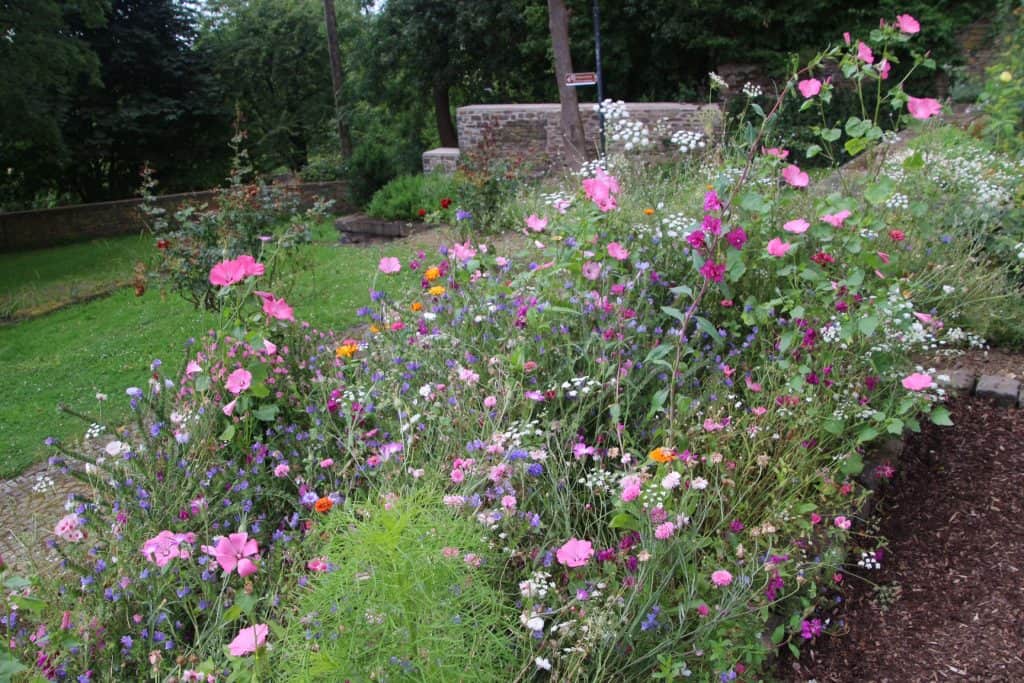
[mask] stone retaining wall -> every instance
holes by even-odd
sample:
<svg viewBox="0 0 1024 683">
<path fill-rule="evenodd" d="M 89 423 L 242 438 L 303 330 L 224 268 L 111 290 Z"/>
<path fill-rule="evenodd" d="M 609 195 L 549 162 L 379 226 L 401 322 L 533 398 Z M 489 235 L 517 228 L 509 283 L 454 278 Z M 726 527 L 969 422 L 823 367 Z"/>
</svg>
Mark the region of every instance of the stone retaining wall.
<svg viewBox="0 0 1024 683">
<path fill-rule="evenodd" d="M 457 109 L 457 126 L 462 164 L 477 154 L 485 154 L 490 158 L 539 160 L 544 166 L 565 164 L 567 146 L 560 124 L 560 106 L 556 103 L 542 104 L 516 104 L 476 105 L 461 107 Z M 626 108 L 632 120 L 640 121 L 649 128 L 672 132 L 679 130 L 704 131 L 715 126 L 721 117 L 721 109 L 716 105 L 665 103 L 627 103 Z M 597 156 L 599 122 L 593 103 L 581 103 L 579 107 L 590 157 Z M 609 141 L 609 151 L 616 151 L 616 144 Z"/>
<path fill-rule="evenodd" d="M 0 213 L 0 252 L 4 252 L 47 247 L 99 238 L 139 233 L 144 228 L 138 208 L 141 198 L 116 201 L 68 206 L 49 209 Z M 292 185 L 299 194 L 301 205 L 305 208 L 312 206 L 317 197 L 336 200 L 332 211 L 344 214 L 352 209 L 348 196 L 348 186 L 343 181 L 306 183 Z M 217 191 L 204 191 L 161 196 L 157 198 L 159 205 L 171 212 L 186 203 L 213 203 Z"/>
</svg>

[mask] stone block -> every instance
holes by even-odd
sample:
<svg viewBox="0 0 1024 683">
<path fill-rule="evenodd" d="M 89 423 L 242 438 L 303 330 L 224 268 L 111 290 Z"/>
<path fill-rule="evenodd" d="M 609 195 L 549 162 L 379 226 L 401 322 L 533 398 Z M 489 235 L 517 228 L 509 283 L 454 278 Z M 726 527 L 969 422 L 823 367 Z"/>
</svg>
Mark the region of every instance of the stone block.
<svg viewBox="0 0 1024 683">
<path fill-rule="evenodd" d="M 977 379 L 974 372 L 966 369 L 949 371 L 939 371 L 937 383 L 945 389 L 964 394 L 971 394 L 974 390 Z"/>
<path fill-rule="evenodd" d="M 1017 407 L 1022 384 L 1017 380 L 999 376 L 989 375 L 982 375 L 976 385 L 975 394 L 980 397 L 988 398 L 1005 407 Z"/>
<path fill-rule="evenodd" d="M 413 226 L 410 222 L 390 221 L 370 218 L 362 213 L 342 218 L 336 221 L 335 226 L 342 234 L 383 238 L 394 238 L 407 236 L 412 232 Z"/>
<path fill-rule="evenodd" d="M 444 147 L 425 151 L 422 156 L 422 167 L 424 173 L 429 173 L 435 171 L 439 171 L 447 173 L 454 173 L 457 167 L 460 156 L 460 152 L 459 148 L 449 148 Z"/>
</svg>

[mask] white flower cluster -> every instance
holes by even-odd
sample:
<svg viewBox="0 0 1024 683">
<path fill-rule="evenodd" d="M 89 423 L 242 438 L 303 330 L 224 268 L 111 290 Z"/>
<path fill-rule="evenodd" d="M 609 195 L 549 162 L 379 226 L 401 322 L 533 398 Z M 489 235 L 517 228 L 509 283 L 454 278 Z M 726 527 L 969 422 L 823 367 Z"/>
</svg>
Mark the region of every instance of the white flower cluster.
<svg viewBox="0 0 1024 683">
<path fill-rule="evenodd" d="M 727 82 L 720 76 L 714 72 L 710 72 L 708 73 L 710 84 L 712 90 L 716 89 L 725 90 L 729 87 Z"/>
<path fill-rule="evenodd" d="M 105 427 L 102 425 L 96 423 L 92 423 L 86 431 L 84 437 L 86 440 L 95 438 L 100 435 L 105 431 Z"/>
<path fill-rule="evenodd" d="M 703 148 L 706 146 L 704 133 L 698 131 L 678 130 L 672 134 L 670 140 L 678 149 L 680 154 L 686 154 L 699 148 Z"/>
<path fill-rule="evenodd" d="M 40 493 L 46 493 L 52 491 L 55 487 L 55 482 L 50 476 L 44 473 L 37 474 L 34 482 L 31 488 L 33 492 Z"/>
<path fill-rule="evenodd" d="M 751 99 L 759 97 L 763 94 L 763 90 L 760 86 L 750 82 L 746 82 L 742 87 L 742 91 L 745 96 Z"/>
<path fill-rule="evenodd" d="M 584 485 L 591 491 L 597 493 L 611 493 L 617 484 L 617 478 L 615 474 L 606 470 L 600 469 L 596 469 L 587 473 L 585 477 L 580 477 L 577 482 Z"/>
<path fill-rule="evenodd" d="M 968 142 L 957 145 L 955 154 L 947 150 L 937 152 L 931 151 L 923 154 L 925 175 L 943 190 L 956 190 L 972 198 L 977 206 L 1000 208 L 1011 203 L 1024 162 L 1011 160 L 1007 157 L 987 151 L 978 143 Z M 893 155 L 886 164 L 885 172 L 899 182 L 907 178 L 902 168 L 903 161 L 912 154 L 911 149 Z"/>
<path fill-rule="evenodd" d="M 881 564 L 879 561 L 875 552 L 871 551 L 872 552 L 862 552 L 860 560 L 857 562 L 857 566 L 869 570 L 877 570 L 881 569 Z"/>
<path fill-rule="evenodd" d="M 560 191 L 540 195 L 544 204 L 557 210 L 562 211 L 569 208 L 572 204 L 573 200 L 572 196 L 566 192 Z"/>
<path fill-rule="evenodd" d="M 896 191 L 885 203 L 886 207 L 893 210 L 907 210 L 909 207 L 909 199 L 907 195 L 897 192 Z"/>
<path fill-rule="evenodd" d="M 608 136 L 611 141 L 622 144 L 624 151 L 649 148 L 651 144 L 651 132 L 643 122 L 631 118 L 624 101 L 615 101 L 607 99 L 595 106 L 595 110 L 603 115 Z"/>
<path fill-rule="evenodd" d="M 578 170 L 574 172 L 575 176 L 583 178 L 594 178 L 599 171 L 611 172 L 615 168 L 616 164 L 613 157 L 600 157 L 593 160 L 583 162 Z"/>
<path fill-rule="evenodd" d="M 518 585 L 520 593 L 523 597 L 530 598 L 538 598 L 543 599 L 554 586 L 551 581 L 551 574 L 542 570 L 538 570 L 533 573 L 529 579 L 520 582 Z"/>
<path fill-rule="evenodd" d="M 564 382 L 560 385 L 561 389 L 565 392 L 565 396 L 569 398 L 575 398 L 581 395 L 585 396 L 591 393 L 594 388 L 601 386 L 600 382 L 593 380 L 586 376 L 581 377 L 576 377 Z"/>
</svg>

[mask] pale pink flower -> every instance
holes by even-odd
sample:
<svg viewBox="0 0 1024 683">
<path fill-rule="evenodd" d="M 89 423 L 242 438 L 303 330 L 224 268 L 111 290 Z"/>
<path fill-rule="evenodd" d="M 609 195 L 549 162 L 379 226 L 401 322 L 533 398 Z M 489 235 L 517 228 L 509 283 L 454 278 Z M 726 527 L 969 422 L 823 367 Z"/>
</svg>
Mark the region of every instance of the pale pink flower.
<svg viewBox="0 0 1024 683">
<path fill-rule="evenodd" d="M 237 396 L 247 389 L 251 386 L 252 374 L 243 368 L 239 368 L 232 372 L 229 376 L 226 383 L 226 387 L 228 391 Z"/>
<path fill-rule="evenodd" d="M 876 253 L 879 258 L 882 262 L 882 263 L 886 265 L 890 263 L 890 257 L 888 253 L 880 251 L 876 252 Z"/>
<path fill-rule="evenodd" d="M 843 38 L 846 45 L 850 45 L 851 43 L 851 35 L 848 31 L 843 33 Z"/>
<path fill-rule="evenodd" d="M 526 218 L 526 224 L 529 229 L 535 232 L 542 232 L 548 226 L 548 219 L 545 217 L 540 217 L 535 214 L 532 214 Z"/>
<path fill-rule="evenodd" d="M 822 85 L 821 81 L 815 78 L 800 80 L 797 86 L 802 95 L 806 98 L 810 98 L 818 94 L 821 90 Z"/>
<path fill-rule="evenodd" d="M 321 557 L 319 558 L 315 558 L 308 561 L 306 566 L 308 570 L 320 573 L 328 571 L 329 567 L 326 558 Z"/>
<path fill-rule="evenodd" d="M 149 561 L 154 563 L 161 568 L 167 565 L 170 560 L 176 558 L 187 559 L 191 556 L 188 544 L 195 543 L 195 534 L 190 532 L 183 534 L 164 530 L 154 537 L 144 542 L 140 551 Z"/>
<path fill-rule="evenodd" d="M 471 247 L 468 241 L 464 243 L 453 245 L 453 254 L 456 260 L 462 263 L 464 263 L 470 260 L 476 256 L 476 250 Z"/>
<path fill-rule="evenodd" d="M 602 212 L 607 212 L 617 209 L 617 204 L 613 195 L 619 193 L 619 185 L 616 178 L 607 174 L 600 168 L 594 178 L 584 180 L 582 184 L 585 192 L 590 199 L 597 205 Z"/>
<path fill-rule="evenodd" d="M 487 409 L 493 408 L 497 404 L 497 400 L 495 396 L 490 395 L 484 398 L 483 404 Z"/>
<path fill-rule="evenodd" d="M 727 586 L 732 583 L 733 577 L 732 575 L 728 570 L 720 569 L 712 573 L 711 580 L 715 585 L 721 587 Z"/>
<path fill-rule="evenodd" d="M 603 266 L 599 263 L 591 261 L 586 261 L 582 267 L 582 274 L 584 278 L 592 281 L 597 279 L 600 275 Z"/>
<path fill-rule="evenodd" d="M 848 210 L 842 210 L 833 214 L 827 214 L 820 216 L 821 220 L 837 228 L 842 227 L 843 223 L 852 213 Z"/>
<path fill-rule="evenodd" d="M 768 242 L 767 249 L 769 255 L 776 257 L 784 256 L 792 247 L 792 244 L 783 242 L 778 238 L 774 238 Z"/>
<path fill-rule="evenodd" d="M 75 513 L 70 513 L 59 520 L 55 526 L 54 531 L 55 535 L 69 542 L 79 542 L 86 536 L 81 529 L 81 518 Z"/>
<path fill-rule="evenodd" d="M 237 568 L 240 575 L 245 576 L 256 572 L 256 565 L 248 558 L 259 553 L 258 542 L 254 539 L 249 539 L 247 532 L 236 532 L 224 537 L 214 538 L 218 543 L 214 546 L 201 546 L 201 551 L 214 557 L 220 566 L 226 573 L 230 573 Z"/>
<path fill-rule="evenodd" d="M 578 567 L 586 565 L 594 554 L 593 546 L 590 541 L 577 539 L 573 537 L 564 544 L 557 550 L 556 555 L 558 562 L 571 568 Z"/>
<path fill-rule="evenodd" d="M 281 463 L 276 465 L 273 472 L 274 476 L 278 478 L 284 478 L 289 474 L 290 470 L 290 466 L 286 463 Z"/>
<path fill-rule="evenodd" d="M 941 329 L 943 325 L 942 321 L 932 315 L 918 312 L 914 312 L 914 314 L 923 324 L 928 325 L 936 329 Z"/>
<path fill-rule="evenodd" d="M 883 80 L 887 79 L 890 73 L 891 69 L 891 65 L 888 60 L 883 59 L 879 64 L 878 68 L 880 76 Z"/>
<path fill-rule="evenodd" d="M 325 458 L 318 462 L 319 467 L 324 469 L 332 467 L 335 461 L 331 458 Z"/>
<path fill-rule="evenodd" d="M 669 490 L 677 488 L 681 482 L 681 474 L 676 471 L 672 471 L 664 477 L 661 483 L 662 488 Z"/>
<path fill-rule="evenodd" d="M 292 307 L 289 306 L 283 298 L 276 298 L 272 293 L 256 291 L 255 294 L 260 297 L 263 303 L 263 312 L 269 317 L 280 320 L 289 321 L 294 321 L 294 315 Z"/>
<path fill-rule="evenodd" d="M 851 520 L 841 515 L 834 518 L 834 525 L 838 528 L 845 530 L 849 530 L 851 528 L 852 524 Z"/>
<path fill-rule="evenodd" d="M 194 360 L 189 360 L 185 370 L 186 377 L 190 378 L 194 375 L 198 373 L 202 372 L 203 368 Z"/>
<path fill-rule="evenodd" d="M 765 155 L 774 157 L 780 160 L 784 160 L 788 158 L 789 154 L 789 150 L 774 147 L 762 150 Z"/>
<path fill-rule="evenodd" d="M 401 269 L 401 261 L 396 257 L 384 257 L 379 260 L 378 269 L 380 273 L 387 274 L 393 274 L 398 273 Z"/>
<path fill-rule="evenodd" d="M 621 261 L 627 259 L 630 253 L 621 245 L 617 242 L 612 242 L 608 244 L 607 249 L 608 254 L 614 259 Z"/>
<path fill-rule="evenodd" d="M 517 502 L 517 498 L 512 495 L 506 495 L 502 497 L 501 502 L 502 507 L 507 510 L 512 510 L 516 508 Z"/>
<path fill-rule="evenodd" d="M 269 627 L 265 624 L 259 624 L 242 629 L 229 645 L 230 654 L 237 657 L 253 653 L 258 649 L 264 645 L 267 636 L 269 632 Z"/>
<path fill-rule="evenodd" d="M 620 499 L 624 502 L 631 502 L 639 496 L 641 492 L 641 488 L 639 484 L 630 484 L 624 488 L 620 495 Z"/>
<path fill-rule="evenodd" d="M 277 351 L 277 346 L 273 343 L 268 340 L 264 339 L 263 342 L 264 353 L 268 355 L 274 355 Z"/>
<path fill-rule="evenodd" d="M 665 540 L 671 537 L 674 533 L 676 529 L 675 524 L 671 522 L 664 522 L 656 527 L 654 537 L 659 540 Z"/>
<path fill-rule="evenodd" d="M 809 229 L 810 225 L 804 218 L 799 218 L 790 221 L 784 224 L 783 229 L 788 232 L 795 234 L 801 234 L 805 232 Z"/>
<path fill-rule="evenodd" d="M 496 265 L 500 267 L 505 267 L 509 262 L 507 258 L 501 256 L 497 256 L 495 260 Z"/>
<path fill-rule="evenodd" d="M 450 478 L 453 483 L 459 484 L 463 482 L 465 477 L 464 473 L 461 469 L 455 468 L 450 473 Z"/>
<path fill-rule="evenodd" d="M 920 30 L 920 24 L 915 18 L 908 14 L 902 14 L 896 16 L 895 26 L 902 32 L 908 34 L 917 34 Z"/>
<path fill-rule="evenodd" d="M 916 119 L 925 120 L 941 113 L 941 104 L 936 100 L 932 98 L 916 98 L 908 95 L 907 109 L 911 116 Z"/>
<path fill-rule="evenodd" d="M 782 172 L 782 178 L 790 185 L 798 188 L 807 187 L 809 184 L 809 175 L 801 170 L 798 166 L 790 164 Z"/>
<path fill-rule="evenodd" d="M 858 41 L 857 50 L 857 57 L 859 59 L 867 64 L 874 64 L 874 56 L 871 48 L 862 41 Z"/>
<path fill-rule="evenodd" d="M 748 389 L 749 390 L 755 393 L 758 393 L 762 391 L 762 387 L 759 383 L 755 382 L 749 377 L 745 377 L 745 383 Z"/>
<path fill-rule="evenodd" d="M 229 417 L 231 417 L 233 414 L 237 404 L 237 397 L 231 401 L 223 406 L 222 409 L 223 414 Z"/>
<path fill-rule="evenodd" d="M 921 391 L 930 388 L 934 385 L 934 380 L 930 375 L 923 373 L 913 373 L 903 379 L 901 383 L 904 388 L 911 391 Z"/>
</svg>

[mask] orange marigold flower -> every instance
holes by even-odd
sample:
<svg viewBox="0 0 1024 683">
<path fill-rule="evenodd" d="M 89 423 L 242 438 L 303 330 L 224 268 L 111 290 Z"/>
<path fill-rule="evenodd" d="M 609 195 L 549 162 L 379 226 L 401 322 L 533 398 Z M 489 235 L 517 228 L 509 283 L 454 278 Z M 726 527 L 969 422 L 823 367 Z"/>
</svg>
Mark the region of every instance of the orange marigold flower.
<svg viewBox="0 0 1024 683">
<path fill-rule="evenodd" d="M 325 513 L 329 512 L 332 508 L 334 504 L 333 500 L 328 497 L 321 497 L 315 502 L 314 507 L 315 511 L 319 513 Z"/>
<path fill-rule="evenodd" d="M 645 215 L 649 216 L 654 214 L 655 212 L 656 211 L 652 208 L 645 208 L 643 212 Z"/>
<path fill-rule="evenodd" d="M 432 296 L 436 297 L 441 296 L 445 293 L 446 289 L 440 285 L 436 285 L 428 289 L 428 293 Z"/>
<path fill-rule="evenodd" d="M 377 334 L 380 332 L 380 328 L 376 325 L 372 325 L 368 328 L 372 334 Z"/>
<path fill-rule="evenodd" d="M 351 358 L 359 349 L 358 343 L 353 340 L 347 339 L 341 345 L 336 348 L 336 358 Z"/>
<path fill-rule="evenodd" d="M 431 282 L 435 280 L 440 277 L 441 273 L 439 268 L 435 266 L 432 266 L 425 271 L 424 276 L 427 281 Z"/>
<path fill-rule="evenodd" d="M 411 304 L 411 310 L 415 312 L 418 312 L 422 310 L 423 306 L 421 302 L 417 301 Z"/>
<path fill-rule="evenodd" d="M 653 449 L 649 454 L 649 458 L 659 463 L 667 463 L 676 459 L 676 454 L 672 449 L 661 447 Z"/>
</svg>

